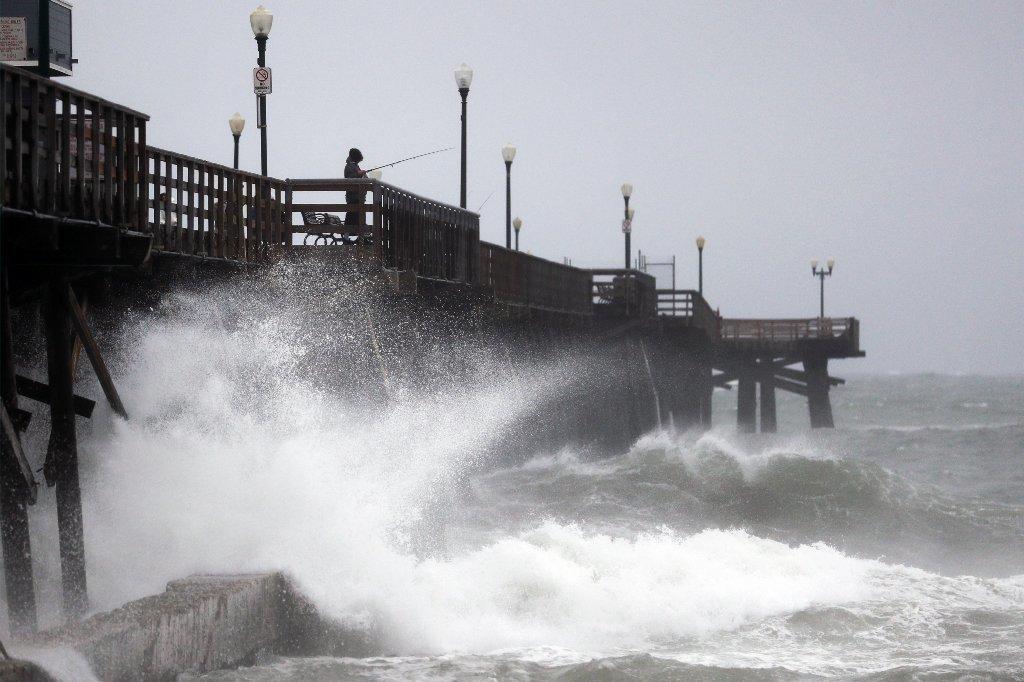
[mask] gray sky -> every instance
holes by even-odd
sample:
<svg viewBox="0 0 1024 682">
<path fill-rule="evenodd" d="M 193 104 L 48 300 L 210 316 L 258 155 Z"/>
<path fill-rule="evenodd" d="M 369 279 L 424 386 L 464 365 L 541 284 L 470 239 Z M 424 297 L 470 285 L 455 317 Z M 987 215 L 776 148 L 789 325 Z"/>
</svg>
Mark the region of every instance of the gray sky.
<svg viewBox="0 0 1024 682">
<path fill-rule="evenodd" d="M 774 3 L 584 2 L 365 2 L 270 0 L 275 19 L 267 51 L 275 86 L 268 102 L 270 174 L 279 177 L 340 177 L 347 148 L 359 145 L 369 166 L 459 142 L 459 98 L 451 71 L 463 60 L 475 69 L 469 113 L 469 206 L 475 209 L 494 190 L 482 213 L 482 238 L 499 243 L 504 239 L 504 168 L 499 149 L 508 140 L 520 148 L 513 166 L 513 212 L 523 217 L 522 246 L 537 255 L 587 266 L 622 264 L 620 183 L 634 183 L 634 245 L 658 261 L 677 253 L 679 287 L 696 287 L 695 236 L 705 235 L 705 293 L 711 304 L 730 317 L 807 317 L 817 315 L 817 282 L 810 274 L 809 259 L 836 256 L 836 272 L 826 283 L 826 314 L 859 316 L 868 358 L 842 364 L 841 371 L 1024 372 L 1024 2 Z M 67 83 L 151 114 L 149 143 L 227 164 L 232 160 L 228 117 L 237 109 L 248 119 L 242 142 L 242 167 L 259 170 L 259 142 L 250 77 L 257 50 L 247 21 L 255 0 L 78 0 L 75 4 L 76 75 Z M 452 204 L 458 201 L 458 150 L 385 170 L 384 180 Z"/>
</svg>

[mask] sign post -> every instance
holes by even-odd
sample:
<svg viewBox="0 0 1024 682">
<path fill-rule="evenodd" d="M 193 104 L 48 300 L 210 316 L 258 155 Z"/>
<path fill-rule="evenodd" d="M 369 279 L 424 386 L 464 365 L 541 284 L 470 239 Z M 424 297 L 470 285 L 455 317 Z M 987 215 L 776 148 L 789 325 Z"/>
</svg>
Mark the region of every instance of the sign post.
<svg viewBox="0 0 1024 682">
<path fill-rule="evenodd" d="M 258 96 L 264 96 L 272 93 L 272 70 L 268 67 L 260 67 L 258 66 L 253 69 L 253 81 L 254 93 Z"/>
</svg>

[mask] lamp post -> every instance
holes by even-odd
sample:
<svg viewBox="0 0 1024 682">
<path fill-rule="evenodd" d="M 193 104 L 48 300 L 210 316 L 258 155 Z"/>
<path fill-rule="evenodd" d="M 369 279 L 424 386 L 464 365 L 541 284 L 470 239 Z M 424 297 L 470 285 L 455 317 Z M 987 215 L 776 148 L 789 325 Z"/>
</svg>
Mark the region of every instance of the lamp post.
<svg viewBox="0 0 1024 682">
<path fill-rule="evenodd" d="M 510 176 L 512 163 L 516 153 L 516 147 L 510 143 L 506 143 L 502 148 L 502 156 L 504 160 L 506 168 L 506 248 L 511 249 L 511 183 Z"/>
<path fill-rule="evenodd" d="M 238 171 L 239 165 L 239 144 L 240 136 L 244 128 L 245 120 L 238 111 L 234 114 L 229 120 L 228 123 L 234 139 L 234 155 L 233 168 Z"/>
<path fill-rule="evenodd" d="M 831 276 L 835 265 L 835 258 L 829 258 L 826 263 L 827 267 L 819 268 L 817 258 L 811 261 L 813 275 L 819 278 L 820 282 L 820 318 L 824 318 L 824 280 L 826 276 Z"/>
<path fill-rule="evenodd" d="M 706 241 L 703 236 L 699 236 L 695 239 L 698 252 L 698 264 L 699 268 L 698 287 L 698 292 L 702 297 L 703 293 L 703 278 L 702 273 L 703 269 L 702 264 L 703 259 L 702 258 L 703 251 Z"/>
<path fill-rule="evenodd" d="M 250 24 L 253 31 L 258 48 L 258 57 L 257 66 L 266 67 L 266 46 L 273 21 L 273 15 L 261 5 L 250 14 Z M 258 103 L 258 116 L 257 125 L 261 132 L 261 172 L 263 176 L 267 176 L 267 132 L 266 109 L 266 95 L 257 95 Z"/>
<path fill-rule="evenodd" d="M 631 250 L 630 246 L 631 224 L 633 212 L 629 207 L 629 202 L 633 189 L 632 183 L 624 183 L 621 187 L 621 191 L 624 201 L 624 214 L 623 229 L 625 241 L 625 268 L 628 270 L 631 266 Z"/>
<path fill-rule="evenodd" d="M 461 98 L 461 168 L 460 191 L 460 207 L 465 209 L 467 201 L 467 99 L 474 72 L 464 61 L 454 72 L 455 78 Z"/>
<path fill-rule="evenodd" d="M 519 238 L 520 230 L 522 226 L 522 222 L 521 218 L 517 216 L 512 222 L 513 227 L 515 232 L 515 250 L 519 252 Z"/>
</svg>

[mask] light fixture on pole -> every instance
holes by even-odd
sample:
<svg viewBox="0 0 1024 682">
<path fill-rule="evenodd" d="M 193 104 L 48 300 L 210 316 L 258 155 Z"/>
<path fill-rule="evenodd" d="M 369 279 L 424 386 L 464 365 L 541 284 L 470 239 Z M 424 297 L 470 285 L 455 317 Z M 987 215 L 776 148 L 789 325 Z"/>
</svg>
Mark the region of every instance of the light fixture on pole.
<svg viewBox="0 0 1024 682">
<path fill-rule="evenodd" d="M 625 268 L 628 270 L 631 266 L 631 253 L 630 240 L 631 230 L 632 212 L 629 206 L 629 202 L 633 189 L 633 185 L 629 183 L 624 183 L 621 187 L 621 191 L 624 201 L 624 219 L 622 228 L 624 233 L 625 241 Z"/>
<path fill-rule="evenodd" d="M 703 278 L 702 255 L 706 241 L 703 236 L 698 236 L 696 239 L 696 244 L 698 251 L 699 270 L 698 287 L 698 292 L 702 297 L 703 293 Z"/>
<path fill-rule="evenodd" d="M 238 171 L 239 165 L 239 144 L 240 136 L 244 128 L 245 120 L 237 111 L 233 116 L 229 118 L 229 126 L 234 139 L 234 155 L 233 168 Z"/>
<path fill-rule="evenodd" d="M 460 190 L 460 208 L 466 208 L 467 196 L 467 98 L 473 78 L 473 70 L 464 62 L 453 72 L 461 98 L 462 106 L 461 113 L 461 167 Z"/>
<path fill-rule="evenodd" d="M 811 262 L 813 275 L 819 278 L 820 282 L 820 318 L 824 318 L 824 280 L 826 276 L 831 276 L 835 265 L 835 258 L 829 258 L 826 263 L 826 267 L 818 269 L 818 260 L 814 258 Z"/>
<path fill-rule="evenodd" d="M 250 14 L 250 23 L 258 48 L 258 54 L 257 67 L 266 67 L 266 46 L 273 21 L 273 14 L 266 10 L 265 6 L 261 5 Z M 261 172 L 263 176 L 267 176 L 267 132 L 266 109 L 266 94 L 257 94 L 258 104 L 258 117 L 257 124 L 261 132 Z"/>
<path fill-rule="evenodd" d="M 504 160 L 506 168 L 506 248 L 511 248 L 511 183 L 510 178 L 512 162 L 516 154 L 516 147 L 510 143 L 506 143 L 502 148 L 502 156 Z"/>
<path fill-rule="evenodd" d="M 515 232 L 515 250 L 519 252 L 519 238 L 520 230 L 522 226 L 522 222 L 521 218 L 517 216 L 512 222 L 513 227 Z"/>
</svg>

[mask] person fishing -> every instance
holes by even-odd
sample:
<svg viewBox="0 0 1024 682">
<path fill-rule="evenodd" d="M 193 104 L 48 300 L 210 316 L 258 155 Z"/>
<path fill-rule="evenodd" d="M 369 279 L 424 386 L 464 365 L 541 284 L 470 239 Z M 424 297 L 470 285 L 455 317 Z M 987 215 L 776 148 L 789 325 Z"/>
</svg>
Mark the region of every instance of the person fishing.
<svg viewBox="0 0 1024 682">
<path fill-rule="evenodd" d="M 358 179 L 365 178 L 367 171 L 360 169 L 359 164 L 364 158 L 359 148 L 351 148 L 348 155 L 344 171 L 344 179 Z M 366 190 L 348 190 L 346 194 L 346 203 L 350 205 L 365 204 Z M 346 212 L 345 226 L 361 226 L 363 222 L 363 211 L 359 210 Z"/>
</svg>

